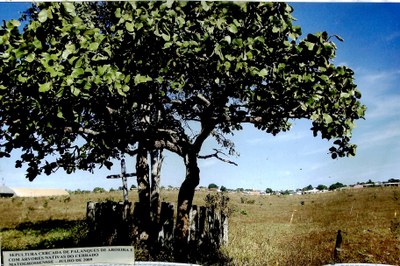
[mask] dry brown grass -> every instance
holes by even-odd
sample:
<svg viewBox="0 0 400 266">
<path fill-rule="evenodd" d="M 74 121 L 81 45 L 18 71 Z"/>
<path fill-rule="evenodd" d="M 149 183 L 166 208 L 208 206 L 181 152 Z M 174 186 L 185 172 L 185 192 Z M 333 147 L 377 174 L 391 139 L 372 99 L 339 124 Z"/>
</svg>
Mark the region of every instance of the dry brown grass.
<svg viewBox="0 0 400 266">
<path fill-rule="evenodd" d="M 343 262 L 385 263 L 395 265 L 400 265 L 400 188 L 369 188 L 367 189 L 341 191 L 322 194 L 295 196 L 246 196 L 234 193 L 229 195 L 232 214 L 229 220 L 229 246 L 222 250 L 231 260 L 231 265 L 321 265 L 333 262 L 333 252 L 337 230 L 343 230 L 343 243 L 339 258 Z M 0 232 L 4 249 L 22 249 L 39 247 L 61 247 L 69 245 L 79 245 L 79 235 L 84 229 L 82 222 L 85 217 L 86 201 L 121 200 L 121 192 L 76 194 L 69 197 L 35 198 L 0 198 Z M 161 196 L 164 201 L 176 202 L 177 192 L 163 191 Z M 194 204 L 204 205 L 205 192 L 197 192 Z M 136 193 L 130 193 L 130 200 L 137 201 Z"/>
<path fill-rule="evenodd" d="M 296 196 L 274 196 L 256 197 L 255 204 L 241 204 L 239 195 L 231 195 L 231 202 L 236 205 L 237 210 L 230 219 L 230 244 L 226 250 L 228 256 L 232 258 L 235 265 L 320 265 L 332 263 L 337 230 L 342 230 L 343 239 L 342 250 L 339 257 L 342 262 L 386 263 L 396 265 L 400 265 L 400 230 L 398 214 L 400 210 L 399 188 L 371 188 L 367 189 L 342 191 L 321 194 Z M 292 215 L 294 219 L 290 222 Z"/>
</svg>

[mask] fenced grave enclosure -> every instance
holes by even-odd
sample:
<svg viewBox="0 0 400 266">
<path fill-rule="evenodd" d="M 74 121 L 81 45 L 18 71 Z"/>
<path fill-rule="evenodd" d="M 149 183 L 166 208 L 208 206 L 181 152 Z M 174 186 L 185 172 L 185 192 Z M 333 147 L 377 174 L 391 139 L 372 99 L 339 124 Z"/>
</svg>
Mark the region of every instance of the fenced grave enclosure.
<svg viewBox="0 0 400 266">
<path fill-rule="evenodd" d="M 150 252 L 156 253 L 162 250 L 172 255 L 175 241 L 174 238 L 174 205 L 167 202 L 162 202 L 158 218 L 152 219 L 146 215 L 145 207 L 136 202 L 132 211 L 132 202 L 123 202 L 105 201 L 103 202 L 87 202 L 87 211 L 88 237 L 93 243 L 99 245 L 125 245 L 133 243 L 139 243 L 146 246 Z M 201 250 L 208 249 L 216 250 L 223 246 L 228 244 L 228 215 L 224 210 L 213 206 L 201 206 L 193 205 L 190 211 L 189 216 L 190 225 L 187 237 L 187 253 L 197 253 Z"/>
</svg>

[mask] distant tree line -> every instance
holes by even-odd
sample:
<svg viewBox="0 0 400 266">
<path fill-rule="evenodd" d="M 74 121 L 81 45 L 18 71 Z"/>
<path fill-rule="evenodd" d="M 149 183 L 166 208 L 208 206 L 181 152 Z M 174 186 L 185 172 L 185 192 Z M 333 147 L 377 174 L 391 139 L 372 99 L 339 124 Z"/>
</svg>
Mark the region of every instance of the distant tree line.
<svg viewBox="0 0 400 266">
<path fill-rule="evenodd" d="M 211 183 L 206 187 L 200 185 L 199 189 L 214 189 L 218 190 L 222 192 L 250 192 L 254 191 L 253 189 L 243 188 L 230 189 L 224 186 L 219 186 L 215 183 Z M 276 194 L 287 195 L 295 193 L 300 191 L 302 192 L 311 190 L 315 189 L 311 184 L 303 188 L 299 188 L 295 190 L 288 190 L 290 189 L 277 191 L 271 188 L 267 188 L 263 191 L 267 194 Z M 331 191 L 345 187 L 348 187 L 345 184 L 338 182 L 330 185 L 329 187 L 325 185 L 321 184 L 315 187 L 316 190 L 322 191 L 327 190 Z M 79 189 L 68 192 L 75 194 L 80 194 L 93 192 L 96 193 L 102 193 L 106 192 L 106 189 L 99 187 L 95 187 L 92 191 L 88 190 L 83 190 Z M 369 185 L 374 185 L 377 183 L 370 179 L 365 182 L 358 182 L 353 185 L 348 186 L 371 184 Z M 400 179 L 396 178 L 391 178 L 382 183 L 399 183 Z M 170 185 L 166 187 L 162 186 L 161 188 L 170 190 L 177 189 Z M 117 189 L 112 188 L 109 190 L 110 192 L 115 191 L 122 190 L 122 186 Z M 131 185 L 130 190 L 137 189 L 136 185 Z"/>
</svg>

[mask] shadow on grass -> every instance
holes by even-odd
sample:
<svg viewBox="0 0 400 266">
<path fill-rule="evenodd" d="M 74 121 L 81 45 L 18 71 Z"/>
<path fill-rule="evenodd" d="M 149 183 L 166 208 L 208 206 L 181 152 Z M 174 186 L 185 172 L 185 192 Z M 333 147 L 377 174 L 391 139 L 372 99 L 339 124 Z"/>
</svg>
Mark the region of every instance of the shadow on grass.
<svg viewBox="0 0 400 266">
<path fill-rule="evenodd" d="M 45 221 L 31 222 L 25 222 L 20 224 L 14 228 L 4 228 L 0 230 L 3 232 L 12 231 L 16 231 L 23 234 L 25 236 L 36 236 L 38 241 L 34 241 L 31 243 L 26 245 L 21 249 L 43 249 L 56 248 L 79 247 L 87 246 L 90 242 L 87 238 L 87 228 L 85 220 L 43 220 Z"/>
<path fill-rule="evenodd" d="M 52 220 L 47 220 L 35 222 L 25 222 L 18 225 L 15 229 L 21 231 L 32 231 L 30 230 L 37 231 L 42 233 L 46 233 L 59 229 L 66 229 L 66 230 L 75 228 L 78 226 L 82 226 L 82 223 L 86 224 L 85 220 L 56 220 L 50 219 Z"/>
<path fill-rule="evenodd" d="M 202 245 L 196 248 L 190 249 L 184 258 L 177 259 L 174 255 L 174 253 L 171 249 L 165 248 L 160 248 L 155 251 L 153 247 L 150 253 L 149 249 L 139 244 L 134 244 L 135 250 L 135 256 L 136 260 L 141 261 L 153 261 L 189 263 L 204 265 L 234 265 L 231 258 L 227 257 L 221 250 L 211 245 Z"/>
<path fill-rule="evenodd" d="M 233 265 L 232 259 L 227 256 L 219 249 L 213 246 L 214 245 L 203 244 L 198 247 L 198 249 L 192 250 L 191 250 L 190 254 L 190 258 L 188 262 L 195 263 L 202 265 Z"/>
</svg>

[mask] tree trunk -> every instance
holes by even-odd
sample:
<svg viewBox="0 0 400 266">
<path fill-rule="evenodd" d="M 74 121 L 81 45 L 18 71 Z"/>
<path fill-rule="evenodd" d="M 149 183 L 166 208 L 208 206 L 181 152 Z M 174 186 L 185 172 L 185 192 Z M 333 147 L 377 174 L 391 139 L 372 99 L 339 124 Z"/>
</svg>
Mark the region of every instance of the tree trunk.
<svg viewBox="0 0 400 266">
<path fill-rule="evenodd" d="M 149 251 L 151 255 L 157 255 L 160 250 L 160 243 L 158 243 L 158 235 L 161 229 L 160 220 L 161 205 L 160 198 L 160 175 L 163 157 L 162 156 L 162 150 L 153 150 L 150 152 L 151 166 L 151 171 L 150 208 L 150 227 L 148 232 L 149 234 Z"/>
<path fill-rule="evenodd" d="M 188 236 L 190 224 L 189 217 L 189 212 L 191 208 L 196 187 L 199 183 L 200 179 L 200 171 L 197 164 L 197 153 L 190 153 L 185 156 L 186 177 L 180 188 L 178 197 L 178 201 L 177 218 L 175 230 L 175 256 L 177 261 L 186 262 L 188 258 L 187 259 L 188 249 Z"/>
<path fill-rule="evenodd" d="M 124 204 L 128 204 L 129 203 L 128 194 L 128 186 L 126 174 L 126 163 L 124 157 L 121 161 L 121 174 L 123 194 L 123 198 Z"/>
<path fill-rule="evenodd" d="M 139 144 L 137 156 L 136 166 L 136 170 L 138 187 L 138 194 L 140 209 L 140 213 L 138 213 L 139 217 L 137 219 L 139 224 L 136 225 L 138 228 L 141 240 L 148 240 L 148 231 L 150 223 L 150 195 L 149 172 L 148 157 L 147 159 L 148 151 L 140 144 Z"/>
<path fill-rule="evenodd" d="M 151 222 L 154 224 L 158 224 L 159 220 L 161 204 L 160 201 L 160 175 L 163 158 L 162 155 L 162 150 L 154 150 L 150 153 L 151 161 L 151 183 L 150 206 L 150 214 Z"/>
</svg>

